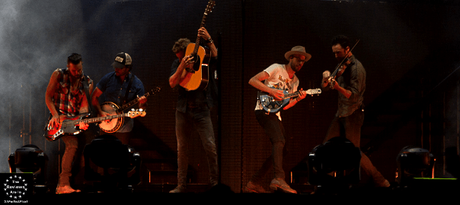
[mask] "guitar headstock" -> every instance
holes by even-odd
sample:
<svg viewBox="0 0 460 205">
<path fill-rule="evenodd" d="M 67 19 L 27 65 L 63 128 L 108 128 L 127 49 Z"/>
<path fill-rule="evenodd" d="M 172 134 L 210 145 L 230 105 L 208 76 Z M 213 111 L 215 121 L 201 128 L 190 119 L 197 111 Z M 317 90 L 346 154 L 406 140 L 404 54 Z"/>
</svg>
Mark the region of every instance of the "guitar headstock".
<svg viewBox="0 0 460 205">
<path fill-rule="evenodd" d="M 131 118 L 135 118 L 139 116 L 144 117 L 146 115 L 146 111 L 142 109 L 133 109 L 127 113 L 127 116 Z"/>
<path fill-rule="evenodd" d="M 307 93 L 305 94 L 312 95 L 318 94 L 318 95 L 322 93 L 322 90 L 320 88 L 317 88 L 313 89 L 309 89 L 305 91 Z"/>
<path fill-rule="evenodd" d="M 212 12 L 212 8 L 213 9 L 215 5 L 215 1 L 213 0 L 209 0 L 205 10 L 205 15 L 206 15 Z"/>
<path fill-rule="evenodd" d="M 160 91 L 161 89 L 161 87 L 157 87 L 152 89 L 149 91 L 149 94 L 154 94 Z"/>
</svg>

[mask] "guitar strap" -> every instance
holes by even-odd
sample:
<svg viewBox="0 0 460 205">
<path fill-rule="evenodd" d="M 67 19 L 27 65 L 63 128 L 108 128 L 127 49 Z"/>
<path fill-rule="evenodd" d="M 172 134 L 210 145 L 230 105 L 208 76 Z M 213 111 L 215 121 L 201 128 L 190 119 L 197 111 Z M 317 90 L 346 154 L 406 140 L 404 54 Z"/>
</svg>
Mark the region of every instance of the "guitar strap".
<svg viewBox="0 0 460 205">
<path fill-rule="evenodd" d="M 89 93 L 89 88 L 87 76 L 83 73 L 83 75 L 84 79 L 82 83 L 84 88 L 87 100 L 89 112 L 91 116 L 93 114 L 92 109 L 92 105 L 90 99 L 91 99 Z"/>
<path fill-rule="evenodd" d="M 135 77 L 134 74 L 131 74 L 130 80 L 125 94 L 124 99 L 121 103 L 123 103 L 119 106 L 122 107 L 126 102 L 128 97 L 129 91 L 131 87 L 134 77 Z"/>
</svg>

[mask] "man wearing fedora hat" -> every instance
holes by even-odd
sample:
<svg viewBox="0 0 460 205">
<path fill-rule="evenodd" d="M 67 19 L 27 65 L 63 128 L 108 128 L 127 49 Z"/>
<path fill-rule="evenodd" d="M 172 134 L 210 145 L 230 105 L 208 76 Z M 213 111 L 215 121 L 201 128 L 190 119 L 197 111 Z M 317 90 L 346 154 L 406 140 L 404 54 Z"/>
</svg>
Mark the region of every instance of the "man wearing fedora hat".
<svg viewBox="0 0 460 205">
<path fill-rule="evenodd" d="M 285 182 L 285 173 L 283 169 L 283 157 L 285 152 L 286 134 L 282 125 L 280 112 L 273 113 L 265 112 L 259 99 L 257 99 L 255 110 L 256 119 L 261 126 L 272 143 L 272 154 L 264 163 L 260 170 L 252 177 L 245 188 L 245 192 L 264 193 L 266 192 L 260 184 L 263 176 L 267 173 L 270 167 L 273 166 L 274 176 L 270 184 L 270 189 L 275 191 L 280 190 L 287 193 L 298 193 Z M 289 51 L 284 54 L 284 58 L 290 62 L 287 64 L 282 64 L 274 63 L 264 70 L 254 76 L 249 80 L 249 84 L 262 92 L 274 97 L 275 100 L 283 100 L 285 89 L 290 93 L 296 92 L 299 84 L 299 80 L 295 74 L 296 72 L 300 71 L 304 64 L 311 58 L 310 54 L 306 52 L 304 46 L 295 46 Z M 306 94 L 302 92 L 297 98 L 291 98 L 289 102 L 282 110 L 286 110 L 294 106 L 301 100 L 305 98 Z"/>
</svg>

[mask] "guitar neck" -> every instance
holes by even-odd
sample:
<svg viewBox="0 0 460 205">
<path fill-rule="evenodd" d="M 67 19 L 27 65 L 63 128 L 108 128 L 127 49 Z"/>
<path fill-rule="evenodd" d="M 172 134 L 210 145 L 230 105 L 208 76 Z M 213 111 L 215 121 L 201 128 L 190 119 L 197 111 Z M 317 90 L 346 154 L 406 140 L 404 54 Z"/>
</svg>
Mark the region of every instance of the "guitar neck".
<svg viewBox="0 0 460 205">
<path fill-rule="evenodd" d="M 313 95 L 314 94 L 319 94 L 321 93 L 321 89 L 317 88 L 315 89 L 313 89 L 303 90 L 304 93 L 305 91 L 305 94 Z M 299 91 L 301 90 L 291 93 L 285 94 L 283 99 L 285 99 L 299 96 L 300 95 L 302 91 Z"/>
<path fill-rule="evenodd" d="M 122 111 L 138 103 L 140 98 L 141 97 L 137 98 L 125 104 L 118 109 L 121 111 Z M 148 97 L 150 94 L 150 92 L 149 92 L 144 95 L 146 97 Z"/>
<path fill-rule="evenodd" d="M 140 99 L 140 97 L 137 98 L 125 104 L 118 109 L 120 111 L 122 111 L 138 103 Z M 158 87 L 156 88 L 151 90 L 143 95 L 143 96 L 147 97 L 154 93 L 154 92 L 158 92 L 160 89 L 160 87 Z"/>
<path fill-rule="evenodd" d="M 122 114 L 106 116 L 107 117 L 101 117 L 89 118 L 78 120 L 75 121 L 74 124 L 79 124 L 81 122 L 88 123 L 86 124 L 101 122 L 105 120 L 110 120 L 115 118 L 124 117 L 128 117 L 128 113 L 122 113 Z"/>
<path fill-rule="evenodd" d="M 200 28 L 205 26 L 206 19 L 208 14 L 212 9 L 212 6 L 213 8 L 215 2 L 213 1 L 209 1 L 206 9 L 204 13 L 201 21 Z M 202 37 L 198 36 L 197 37 L 197 38 L 195 42 L 195 46 L 193 54 L 194 53 L 195 55 L 198 51 L 199 46 L 200 42 L 200 38 Z"/>
<path fill-rule="evenodd" d="M 285 94 L 283 99 L 285 99 L 299 96 L 300 94 L 300 92 L 299 91 L 295 91 L 297 92 L 286 94 Z"/>
</svg>

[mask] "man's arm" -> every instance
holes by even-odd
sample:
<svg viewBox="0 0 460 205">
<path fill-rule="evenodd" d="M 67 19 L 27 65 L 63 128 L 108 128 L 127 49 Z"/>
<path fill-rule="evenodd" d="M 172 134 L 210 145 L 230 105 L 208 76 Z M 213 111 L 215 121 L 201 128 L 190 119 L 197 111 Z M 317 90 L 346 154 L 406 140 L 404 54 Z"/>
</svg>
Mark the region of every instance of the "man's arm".
<svg viewBox="0 0 460 205">
<path fill-rule="evenodd" d="M 305 90 L 304 92 L 302 88 L 299 92 L 300 93 L 298 97 L 295 98 L 291 98 L 289 102 L 290 103 L 286 105 L 283 109 L 284 110 L 286 110 L 296 105 L 298 102 L 306 97 L 306 95 Z"/>
<path fill-rule="evenodd" d="M 211 54 L 212 57 L 217 57 L 218 53 L 217 49 L 213 41 L 211 36 L 208 32 L 205 27 L 201 27 L 198 31 L 198 37 L 200 37 L 206 41 L 207 41 L 207 44 L 209 47 Z"/>
<path fill-rule="evenodd" d="M 191 76 L 191 73 L 187 72 L 183 72 L 185 68 L 189 65 L 194 64 L 194 60 L 193 59 L 190 55 L 188 56 L 183 57 L 181 61 L 174 74 L 170 76 L 169 81 L 170 87 L 173 88 L 180 84 L 185 78 L 186 80 L 186 76 L 190 74 Z"/>
<path fill-rule="evenodd" d="M 57 88 L 58 82 L 57 80 L 59 75 L 59 71 L 55 70 L 52 74 L 50 78 L 49 83 L 46 90 L 45 97 L 45 102 L 52 116 L 49 123 L 52 127 L 59 127 L 60 125 L 60 115 L 55 106 L 53 101 L 53 97 L 55 93 Z"/>
<path fill-rule="evenodd" d="M 352 94 L 352 92 L 351 91 L 344 88 L 339 85 L 339 83 L 338 83 L 334 80 L 332 80 L 333 86 L 333 88 L 343 95 L 348 99 L 349 99 Z"/>
<path fill-rule="evenodd" d="M 91 103 L 96 110 L 99 116 L 105 117 L 107 114 L 105 111 L 104 113 L 99 103 L 99 98 L 103 92 L 97 87 L 94 90 L 94 91 L 91 96 Z"/>
<path fill-rule="evenodd" d="M 282 90 L 271 88 L 267 86 L 263 83 L 261 82 L 263 81 L 269 77 L 269 75 L 267 72 L 263 71 L 261 71 L 250 79 L 248 83 L 254 87 L 259 90 L 267 93 L 271 96 L 272 96 L 277 100 L 282 100 L 284 96 L 284 94 Z"/>
<path fill-rule="evenodd" d="M 321 87 L 326 90 L 332 85 L 332 88 L 336 90 L 345 96 L 347 99 L 350 98 L 350 97 L 352 93 L 351 91 L 344 88 L 339 85 L 335 79 L 333 79 L 330 75 L 332 74 L 327 70 L 323 72 L 323 78 L 322 82 Z"/>
<path fill-rule="evenodd" d="M 89 105 L 91 104 L 87 101 L 91 99 L 87 99 L 86 95 L 85 95 L 82 100 L 79 111 L 80 114 L 84 113 L 88 113 L 89 111 Z M 80 122 L 79 125 L 79 129 L 86 130 L 88 129 L 89 125 L 86 123 Z M 88 91 L 90 96 L 91 96 L 93 89 L 93 84 L 92 82 L 89 86 Z"/>
</svg>

